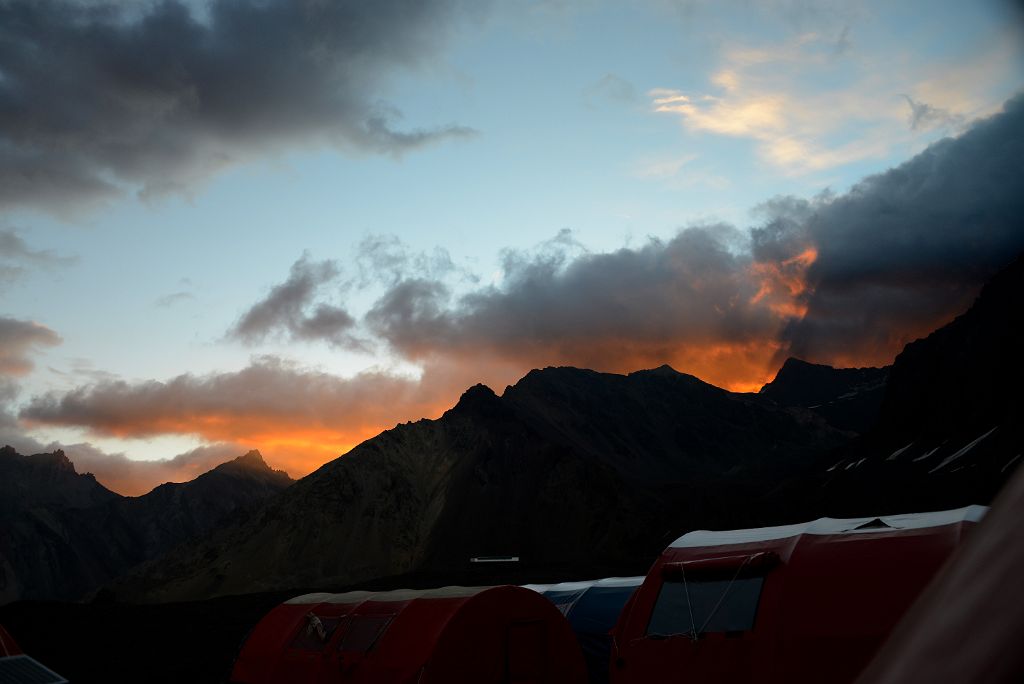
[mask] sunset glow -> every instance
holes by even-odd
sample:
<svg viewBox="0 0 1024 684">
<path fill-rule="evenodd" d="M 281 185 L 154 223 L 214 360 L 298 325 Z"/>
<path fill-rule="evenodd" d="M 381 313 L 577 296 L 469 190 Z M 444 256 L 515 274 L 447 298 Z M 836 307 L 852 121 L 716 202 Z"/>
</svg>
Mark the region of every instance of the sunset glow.
<svg viewBox="0 0 1024 684">
<path fill-rule="evenodd" d="M 114 490 L 137 495 L 166 480 L 184 481 L 252 448 L 298 478 L 396 424 L 440 417 L 476 382 L 501 392 L 535 368 L 566 365 L 624 374 L 666 365 L 733 392 L 757 392 L 789 356 L 841 366 L 886 365 L 909 343 L 964 311 L 987 278 L 1024 247 L 1007 146 L 1024 111 L 1024 44 L 1017 10 L 998 2 L 712 3 L 400 3 L 393 12 L 344 3 L 238 2 L 91 3 L 15 0 L 1 6 L 0 123 L 0 438 L 23 454 L 59 449 Z"/>
</svg>

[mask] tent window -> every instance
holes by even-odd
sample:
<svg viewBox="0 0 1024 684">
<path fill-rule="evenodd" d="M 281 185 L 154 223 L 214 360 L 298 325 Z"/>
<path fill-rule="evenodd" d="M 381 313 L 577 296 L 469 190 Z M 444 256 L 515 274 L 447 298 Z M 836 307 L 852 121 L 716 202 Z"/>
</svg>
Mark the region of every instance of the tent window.
<svg viewBox="0 0 1024 684">
<path fill-rule="evenodd" d="M 290 645 L 292 649 L 309 650 L 322 650 L 330 640 L 344 616 L 332 617 L 316 616 L 310 613 L 297 632 Z"/>
<path fill-rule="evenodd" d="M 730 582 L 729 578 L 686 582 L 666 579 L 662 586 L 646 632 L 648 636 L 654 635 L 663 636 L 679 634 L 747 631 L 753 628 L 764 577 L 760 576 L 736 578 Z"/>
<path fill-rule="evenodd" d="M 340 641 L 338 649 L 342 651 L 367 652 L 371 650 L 376 642 L 393 618 L 393 614 L 385 616 L 353 616 L 346 631 Z"/>
</svg>

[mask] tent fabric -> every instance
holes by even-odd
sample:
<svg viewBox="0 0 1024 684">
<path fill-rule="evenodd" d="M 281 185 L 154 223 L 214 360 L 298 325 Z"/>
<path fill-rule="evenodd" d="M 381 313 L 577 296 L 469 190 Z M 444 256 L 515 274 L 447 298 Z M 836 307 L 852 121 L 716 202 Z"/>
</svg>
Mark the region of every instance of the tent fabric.
<svg viewBox="0 0 1024 684">
<path fill-rule="evenodd" d="M 19 655 L 0 656 L 0 682 L 7 684 L 67 684 L 67 680 L 43 665 L 28 655 L 18 654 Z"/>
<path fill-rule="evenodd" d="M 22 654 L 23 652 L 18 645 L 2 625 L 0 625 L 0 657 L 8 657 Z"/>
<path fill-rule="evenodd" d="M 670 544 L 670 548 L 691 548 L 768 541 L 802 535 L 823 535 L 869 533 L 884 528 L 911 530 L 967 522 L 978 523 L 986 513 L 987 506 L 972 505 L 958 509 L 934 512 L 844 519 L 822 518 L 813 521 L 792 525 L 723 531 L 695 531 L 685 534 Z"/>
<path fill-rule="evenodd" d="M 1024 521 L 1024 471 L 1022 467 L 997 497 L 990 512 L 964 545 L 958 550 L 905 617 L 872 663 L 858 680 L 858 684 L 906 684 L 943 681 L 967 683 L 1024 681 L 1024 650 L 1020 649 L 1024 626 Z"/>
<path fill-rule="evenodd" d="M 525 586 L 545 596 L 566 616 L 582 650 L 587 669 L 589 681 L 593 684 L 602 684 L 608 681 L 608 668 L 611 649 L 611 630 L 615 625 L 623 607 L 643 581 L 643 576 L 631 577 L 616 577 L 590 581 Z"/>
<path fill-rule="evenodd" d="M 512 586 L 489 587 L 447 587 L 439 589 L 304 595 L 280 604 L 259 622 L 244 644 L 232 672 L 231 681 L 240 684 L 269 684 L 273 682 L 420 684 L 447 682 L 499 683 L 513 681 L 548 683 L 585 681 L 585 666 L 568 622 L 551 603 L 529 590 Z"/>
<path fill-rule="evenodd" d="M 791 526 L 685 534 L 666 548 L 625 608 L 613 632 L 611 681 L 620 684 L 657 681 L 683 671 L 695 681 L 738 682 L 852 682 L 922 589 L 985 512 L 986 508 L 974 506 L 954 511 L 847 519 L 823 519 Z"/>
</svg>

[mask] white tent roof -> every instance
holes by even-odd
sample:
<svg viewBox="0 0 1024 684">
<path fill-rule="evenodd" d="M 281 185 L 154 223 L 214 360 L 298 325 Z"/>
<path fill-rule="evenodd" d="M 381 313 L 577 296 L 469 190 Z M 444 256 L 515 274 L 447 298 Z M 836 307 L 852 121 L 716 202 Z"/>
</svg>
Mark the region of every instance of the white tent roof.
<svg viewBox="0 0 1024 684">
<path fill-rule="evenodd" d="M 613 577 L 594 580 L 570 582 L 565 582 L 553 584 L 532 584 L 522 585 L 523 587 L 539 593 L 543 593 L 549 591 L 579 591 L 593 587 L 636 587 L 643 583 L 645 576 L 637 576 L 635 577 Z"/>
<path fill-rule="evenodd" d="M 683 535 L 670 544 L 669 548 L 686 548 L 738 544 L 781 539 L 805 534 L 818 535 L 850 534 L 879 532 L 879 527 L 858 528 L 879 519 L 886 526 L 897 530 L 926 528 L 965 522 L 979 522 L 989 508 L 985 506 L 972 505 L 959 509 L 934 512 L 843 519 L 823 518 L 803 523 L 781 526 L 722 531 L 694 531 Z"/>
</svg>

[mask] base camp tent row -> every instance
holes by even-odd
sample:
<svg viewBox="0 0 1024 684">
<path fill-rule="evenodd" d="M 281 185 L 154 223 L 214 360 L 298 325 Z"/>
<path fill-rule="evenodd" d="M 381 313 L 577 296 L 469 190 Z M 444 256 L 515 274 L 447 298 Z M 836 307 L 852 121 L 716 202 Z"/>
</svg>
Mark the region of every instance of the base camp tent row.
<svg viewBox="0 0 1024 684">
<path fill-rule="evenodd" d="M 510 681 L 537 684 L 580 684 L 587 681 L 582 655 L 566 619 L 551 602 L 531 590 L 513 586 L 490 587 L 447 587 L 439 589 L 304 595 L 290 600 L 274 609 L 259 622 L 244 644 L 230 678 L 236 684 L 269 684 L 273 682 L 314 683 L 438 684 L 447 683 L 503 684 Z"/>
<path fill-rule="evenodd" d="M 987 508 L 972 506 L 952 511 L 853 519 L 821 519 L 804 524 L 721 532 L 692 531 L 673 542 L 656 561 L 644 582 L 626 605 L 614 630 L 610 674 L 614 684 L 634 684 L 685 679 L 698 682 L 844 683 L 854 680 L 917 596 L 970 529 L 980 520 Z"/>
</svg>

